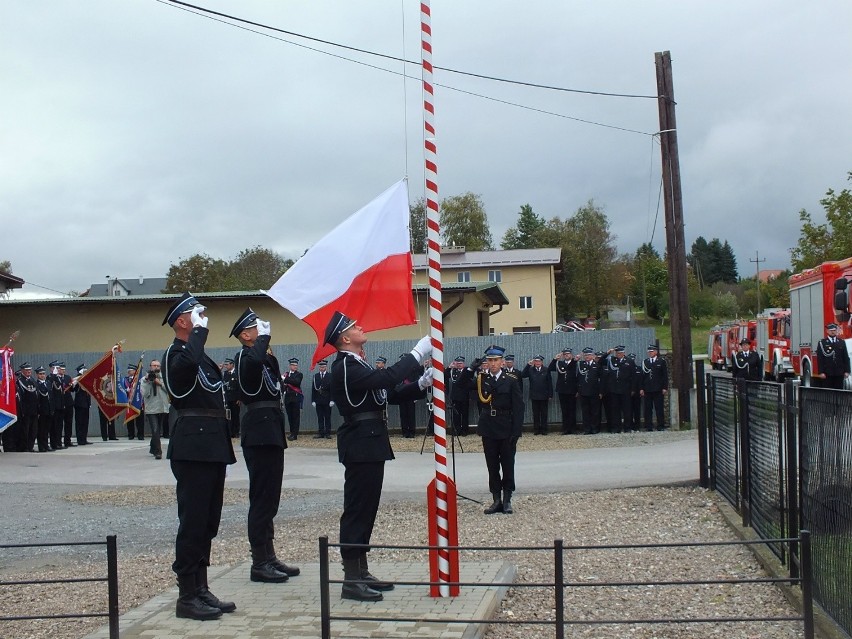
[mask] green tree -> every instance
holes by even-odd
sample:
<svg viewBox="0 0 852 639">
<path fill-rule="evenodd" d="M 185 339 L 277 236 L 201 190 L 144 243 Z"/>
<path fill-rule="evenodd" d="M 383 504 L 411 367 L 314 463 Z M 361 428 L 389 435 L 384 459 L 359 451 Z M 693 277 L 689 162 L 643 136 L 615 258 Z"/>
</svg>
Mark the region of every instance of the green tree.
<svg viewBox="0 0 852 639">
<path fill-rule="evenodd" d="M 687 256 L 687 261 L 693 270 L 700 289 L 720 282 L 735 283 L 738 278 L 736 259 L 730 245 L 726 240 L 723 244 L 718 238 L 714 238 L 709 242 L 700 235 L 692 244 L 690 255 Z"/>
<path fill-rule="evenodd" d="M 10 274 L 12 273 L 12 266 L 10 261 L 8 260 L 2 260 L 4 261 L 0 261 L 0 272 L 4 272 Z"/>
<path fill-rule="evenodd" d="M 634 264 L 633 271 L 635 278 L 630 292 L 636 300 L 641 300 L 646 317 L 657 319 L 662 319 L 668 311 L 669 303 L 669 281 L 667 267 L 665 261 L 650 243 L 644 243 L 637 250 L 633 260 Z"/>
<path fill-rule="evenodd" d="M 613 298 L 619 299 L 623 293 L 614 288 L 611 276 L 616 253 L 614 243 L 615 237 L 611 234 L 609 222 L 604 210 L 596 205 L 593 200 L 589 200 L 586 205 L 578 209 L 573 216 L 566 221 L 563 239 L 563 271 L 567 270 L 570 275 L 570 289 L 567 301 L 569 307 L 585 314 L 600 317 L 604 309 Z"/>
<path fill-rule="evenodd" d="M 515 249 L 543 248 L 547 246 L 541 243 L 542 237 L 546 224 L 545 220 L 536 214 L 528 203 L 520 207 L 517 224 L 506 231 L 501 242 L 501 247 L 506 250 Z"/>
<path fill-rule="evenodd" d="M 420 197 L 414 204 L 409 205 L 410 213 L 409 223 L 411 250 L 415 253 L 426 253 L 427 247 L 426 207 L 426 203 L 425 198 Z"/>
<path fill-rule="evenodd" d="M 469 251 L 493 250 L 492 237 L 485 208 L 480 196 L 468 192 L 463 194 L 446 198 L 441 202 L 440 211 L 440 226 L 445 246 L 463 246 Z"/>
<path fill-rule="evenodd" d="M 228 264 L 225 276 L 221 284 L 223 291 L 266 289 L 273 285 L 293 263 L 292 260 L 286 260 L 280 255 L 270 250 L 259 246 L 248 249 L 244 249 Z"/>
<path fill-rule="evenodd" d="M 797 272 L 816 266 L 825 261 L 840 260 L 852 255 L 852 192 L 847 188 L 838 193 L 831 189 L 826 192 L 826 197 L 819 201 L 825 211 L 826 223 L 816 224 L 804 208 L 798 213 L 802 226 L 797 246 L 791 250 L 791 259 L 793 270 Z M 847 174 L 847 181 L 852 181 L 852 171 Z"/>
<path fill-rule="evenodd" d="M 201 292 L 222 291 L 227 273 L 228 263 L 220 259 L 215 259 L 205 254 L 197 254 L 171 265 L 167 274 L 167 282 L 163 293 L 176 293 L 184 291 Z"/>
</svg>

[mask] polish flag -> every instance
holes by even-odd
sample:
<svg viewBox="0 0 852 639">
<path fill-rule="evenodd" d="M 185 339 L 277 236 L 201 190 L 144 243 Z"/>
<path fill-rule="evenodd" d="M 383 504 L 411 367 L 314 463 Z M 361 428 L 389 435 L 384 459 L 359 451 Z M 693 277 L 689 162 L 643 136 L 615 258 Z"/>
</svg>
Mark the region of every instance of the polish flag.
<svg viewBox="0 0 852 639">
<path fill-rule="evenodd" d="M 412 291 L 412 260 L 410 247 L 407 181 L 403 179 L 345 220 L 308 250 L 266 293 L 270 297 L 310 326 L 317 336 L 318 344 L 312 359 L 312 365 L 336 351 L 331 345 L 323 345 L 325 330 L 334 312 L 338 310 L 355 320 L 366 332 L 413 324 L 416 320 Z"/>
</svg>

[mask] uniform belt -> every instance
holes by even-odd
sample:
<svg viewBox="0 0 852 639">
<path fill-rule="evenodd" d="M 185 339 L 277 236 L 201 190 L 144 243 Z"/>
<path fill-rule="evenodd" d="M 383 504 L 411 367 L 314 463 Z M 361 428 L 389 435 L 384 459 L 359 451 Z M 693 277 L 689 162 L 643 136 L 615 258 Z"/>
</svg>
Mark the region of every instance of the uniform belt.
<svg viewBox="0 0 852 639">
<path fill-rule="evenodd" d="M 513 411 L 510 409 L 490 409 L 488 414 L 491 416 L 499 416 L 512 415 Z"/>
<path fill-rule="evenodd" d="M 280 403 L 277 401 L 261 401 L 247 404 L 246 405 L 246 410 L 249 411 L 261 409 L 266 408 L 276 408 L 280 410 Z"/>
<path fill-rule="evenodd" d="M 178 417 L 205 417 L 225 419 L 226 417 L 226 413 L 224 409 L 178 409 L 176 412 Z"/>
<path fill-rule="evenodd" d="M 345 417 L 345 422 L 352 423 L 371 420 L 378 420 L 387 421 L 387 415 L 386 411 L 370 411 L 368 412 L 364 412 L 352 414 Z"/>
</svg>

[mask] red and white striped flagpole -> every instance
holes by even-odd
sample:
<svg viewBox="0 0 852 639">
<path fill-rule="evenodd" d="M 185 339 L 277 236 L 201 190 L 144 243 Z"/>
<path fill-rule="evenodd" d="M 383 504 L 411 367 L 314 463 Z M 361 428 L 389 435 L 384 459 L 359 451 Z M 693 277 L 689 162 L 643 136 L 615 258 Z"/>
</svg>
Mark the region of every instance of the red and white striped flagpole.
<svg viewBox="0 0 852 639">
<path fill-rule="evenodd" d="M 456 513 L 457 506 L 455 486 L 447 471 L 446 410 L 443 341 L 442 298 L 436 142 L 431 35 L 431 16 L 429 0 L 421 0 L 422 81 L 424 106 L 424 139 L 428 269 L 430 330 L 433 348 L 431 365 L 435 368 L 433 396 L 435 476 L 428 489 L 429 521 L 429 544 L 439 549 L 430 551 L 430 582 L 441 584 L 430 588 L 430 595 L 443 597 L 458 595 L 459 586 L 450 586 L 448 582 L 458 582 L 458 552 L 446 549 L 458 544 L 457 520 Z"/>
</svg>

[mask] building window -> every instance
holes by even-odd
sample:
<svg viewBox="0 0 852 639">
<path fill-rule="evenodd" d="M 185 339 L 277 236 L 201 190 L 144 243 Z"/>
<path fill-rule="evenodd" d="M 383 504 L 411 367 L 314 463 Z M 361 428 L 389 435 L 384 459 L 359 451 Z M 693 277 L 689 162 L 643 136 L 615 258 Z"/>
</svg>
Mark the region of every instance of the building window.
<svg viewBox="0 0 852 639">
<path fill-rule="evenodd" d="M 496 283 L 502 282 L 502 272 L 499 270 L 490 270 L 488 273 L 488 281 L 491 282 L 498 282 Z"/>
<path fill-rule="evenodd" d="M 533 303 L 532 296 L 520 296 L 519 301 L 519 309 L 533 309 Z"/>
<path fill-rule="evenodd" d="M 470 282 L 471 280 L 470 272 L 468 271 L 461 271 L 463 272 L 458 272 L 457 276 L 458 278 L 458 282 Z"/>
</svg>

